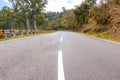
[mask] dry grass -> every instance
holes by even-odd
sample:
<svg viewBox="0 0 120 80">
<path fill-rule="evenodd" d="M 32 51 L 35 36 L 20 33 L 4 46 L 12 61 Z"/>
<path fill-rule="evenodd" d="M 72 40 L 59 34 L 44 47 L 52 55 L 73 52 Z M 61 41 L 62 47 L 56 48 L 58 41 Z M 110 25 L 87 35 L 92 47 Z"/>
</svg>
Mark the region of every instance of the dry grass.
<svg viewBox="0 0 120 80">
<path fill-rule="evenodd" d="M 120 42 L 120 37 L 117 37 L 119 36 L 112 34 L 107 33 L 109 32 L 103 32 L 99 33 L 83 33 L 90 36 L 92 36 L 97 37 L 109 40 L 117 42 Z"/>
</svg>

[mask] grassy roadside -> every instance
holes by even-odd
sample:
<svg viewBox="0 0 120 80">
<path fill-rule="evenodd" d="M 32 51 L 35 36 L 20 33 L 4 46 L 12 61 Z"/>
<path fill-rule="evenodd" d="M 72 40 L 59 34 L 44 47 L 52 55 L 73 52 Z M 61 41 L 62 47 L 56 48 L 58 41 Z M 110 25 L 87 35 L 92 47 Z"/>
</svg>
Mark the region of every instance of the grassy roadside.
<svg viewBox="0 0 120 80">
<path fill-rule="evenodd" d="M 114 34 L 110 34 L 106 32 L 103 32 L 99 33 L 82 33 L 88 35 L 88 36 L 92 36 L 105 39 L 113 41 L 118 42 L 120 43 L 120 37 L 118 37 L 118 36 Z"/>
<path fill-rule="evenodd" d="M 24 36 L 20 35 L 19 35 L 15 37 L 11 37 L 7 39 L 3 38 L 0 38 L 0 42 L 10 40 L 19 38 L 23 38 L 32 36 L 36 36 L 48 34 L 55 32 L 56 31 L 41 31 L 40 34 L 35 35 L 35 34 L 23 35 Z"/>
</svg>

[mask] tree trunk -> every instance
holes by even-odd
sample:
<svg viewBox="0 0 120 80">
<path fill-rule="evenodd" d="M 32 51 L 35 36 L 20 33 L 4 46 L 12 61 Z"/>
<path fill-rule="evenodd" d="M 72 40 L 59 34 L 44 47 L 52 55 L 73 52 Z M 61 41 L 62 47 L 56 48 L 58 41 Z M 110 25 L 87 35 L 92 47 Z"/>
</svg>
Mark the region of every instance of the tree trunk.
<svg viewBox="0 0 120 80">
<path fill-rule="evenodd" d="M 34 15 L 34 23 L 35 33 L 37 33 L 37 28 L 36 19 L 36 15 Z"/>
<path fill-rule="evenodd" d="M 28 31 L 27 34 L 31 33 L 30 32 L 30 28 L 28 16 L 28 12 L 26 12 L 26 22 Z"/>
</svg>

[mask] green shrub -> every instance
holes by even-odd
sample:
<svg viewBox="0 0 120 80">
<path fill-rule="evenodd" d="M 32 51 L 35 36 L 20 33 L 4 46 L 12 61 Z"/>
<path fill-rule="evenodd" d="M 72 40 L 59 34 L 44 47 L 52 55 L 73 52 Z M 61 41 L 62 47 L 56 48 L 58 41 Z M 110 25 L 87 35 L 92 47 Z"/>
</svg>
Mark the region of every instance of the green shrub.
<svg viewBox="0 0 120 80">
<path fill-rule="evenodd" d="M 109 23 L 110 13 L 109 15 L 109 10 L 107 4 L 104 4 L 100 6 L 96 6 L 92 8 L 89 12 L 90 17 L 94 19 L 97 23 L 97 24 L 101 24 L 104 25 Z"/>
</svg>

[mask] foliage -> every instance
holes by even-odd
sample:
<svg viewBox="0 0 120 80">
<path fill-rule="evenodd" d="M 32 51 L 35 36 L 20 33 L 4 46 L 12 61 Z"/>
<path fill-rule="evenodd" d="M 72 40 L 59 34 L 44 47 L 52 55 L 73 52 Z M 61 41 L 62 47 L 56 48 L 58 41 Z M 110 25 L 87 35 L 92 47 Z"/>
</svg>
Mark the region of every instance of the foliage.
<svg viewBox="0 0 120 80">
<path fill-rule="evenodd" d="M 75 30 L 77 26 L 77 21 L 74 13 L 73 10 L 68 10 L 64 16 L 63 17 L 61 22 L 62 26 L 64 26 L 66 29 L 71 30 L 69 29 Z"/>
<path fill-rule="evenodd" d="M 120 5 L 120 0 L 109 0 L 109 3 L 112 4 L 116 5 Z"/>
<path fill-rule="evenodd" d="M 97 0 L 85 0 L 85 4 L 86 3 L 91 7 L 93 7 L 96 3 Z"/>
<path fill-rule="evenodd" d="M 110 16 L 108 12 L 109 10 L 107 5 L 105 4 L 101 5 L 103 6 L 96 6 L 92 8 L 89 12 L 90 17 L 91 17 L 98 23 L 96 24 L 100 24 L 104 25 L 109 23 L 109 20 Z"/>
<path fill-rule="evenodd" d="M 83 2 L 79 7 L 78 5 L 74 11 L 76 17 L 77 23 L 78 21 L 79 26 L 81 26 L 85 23 L 87 23 L 88 19 L 89 9 L 90 9 L 89 5 Z"/>
<path fill-rule="evenodd" d="M 0 20 L 1 25 L 0 23 L 1 29 L 10 29 L 16 26 L 17 19 L 15 18 L 16 14 L 16 13 L 9 8 L 10 7 L 4 6 L 1 11 L 0 16 L 1 17 Z"/>
<path fill-rule="evenodd" d="M 64 29 L 61 24 L 61 18 L 63 17 L 64 13 L 65 12 L 47 12 L 45 13 L 44 14 L 45 18 L 45 22 L 43 26 L 42 24 L 42 29 L 53 30 L 55 30 Z"/>
<path fill-rule="evenodd" d="M 64 6 L 62 9 L 63 9 L 63 12 L 44 12 L 45 5 L 47 4 L 47 0 L 8 0 L 11 1 L 13 4 L 13 9 L 11 9 L 8 7 L 3 7 L 1 11 L 0 9 L 0 28 L 4 29 L 19 28 L 25 28 L 30 29 L 28 28 L 33 28 L 37 29 L 37 28 L 41 29 L 50 30 L 62 30 L 60 29 L 74 30 L 78 31 L 79 30 L 85 32 L 97 32 L 95 33 L 102 32 L 107 32 L 112 33 L 112 32 L 116 33 L 120 33 L 120 0 L 100 0 L 100 4 L 96 4 L 97 0 L 87 0 L 83 1 L 78 7 L 77 5 L 75 9 L 66 10 Z"/>
<path fill-rule="evenodd" d="M 25 28 L 30 29 L 30 26 L 34 26 L 35 29 L 37 29 L 37 24 L 38 26 L 41 25 L 43 22 L 43 17 L 42 12 L 43 14 L 43 8 L 44 10 L 46 3 L 47 5 L 47 0 L 9 0 L 13 5 L 14 11 L 17 15 L 17 18 L 21 20 L 25 26 L 28 26 Z"/>
</svg>

